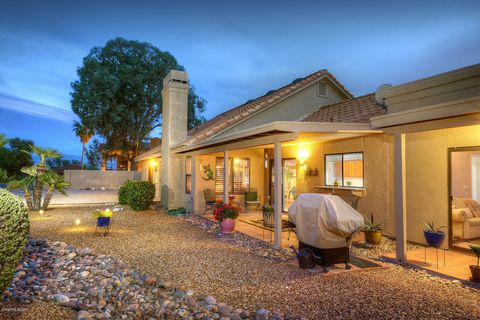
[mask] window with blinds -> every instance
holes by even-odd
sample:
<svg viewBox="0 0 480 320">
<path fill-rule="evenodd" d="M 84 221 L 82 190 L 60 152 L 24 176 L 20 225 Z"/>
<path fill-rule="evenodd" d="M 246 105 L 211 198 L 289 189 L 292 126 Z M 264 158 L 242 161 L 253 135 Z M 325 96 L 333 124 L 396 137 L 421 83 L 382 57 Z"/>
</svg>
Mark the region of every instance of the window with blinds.
<svg viewBox="0 0 480 320">
<path fill-rule="evenodd" d="M 249 189 L 250 177 L 250 160 L 247 158 L 228 158 L 227 178 L 228 192 L 230 194 L 242 194 Z M 224 158 L 216 158 L 215 175 L 215 186 L 216 194 L 223 194 L 224 187 L 223 183 L 224 179 Z"/>
</svg>

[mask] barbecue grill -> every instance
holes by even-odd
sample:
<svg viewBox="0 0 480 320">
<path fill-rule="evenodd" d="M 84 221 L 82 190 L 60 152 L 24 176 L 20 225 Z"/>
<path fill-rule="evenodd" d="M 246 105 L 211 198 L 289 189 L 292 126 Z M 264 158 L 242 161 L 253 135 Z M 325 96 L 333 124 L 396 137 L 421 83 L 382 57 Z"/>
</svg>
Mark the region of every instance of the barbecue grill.
<svg viewBox="0 0 480 320">
<path fill-rule="evenodd" d="M 337 195 L 315 194 L 301 194 L 292 205 L 289 209 L 288 213 L 290 221 L 296 225 L 296 232 L 299 243 L 299 249 L 307 248 L 313 251 L 317 259 L 317 263 L 323 267 L 326 273 L 329 267 L 338 263 L 345 263 L 345 268 L 349 270 L 350 254 L 350 249 L 352 237 L 362 229 L 364 221 L 363 216 Z"/>
</svg>

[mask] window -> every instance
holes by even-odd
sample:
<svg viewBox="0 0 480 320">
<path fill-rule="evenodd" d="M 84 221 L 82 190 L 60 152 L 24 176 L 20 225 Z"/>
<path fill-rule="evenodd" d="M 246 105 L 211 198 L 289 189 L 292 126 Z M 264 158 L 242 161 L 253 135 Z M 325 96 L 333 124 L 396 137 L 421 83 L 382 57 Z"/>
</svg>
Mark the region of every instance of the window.
<svg viewBox="0 0 480 320">
<path fill-rule="evenodd" d="M 364 187 L 363 166 L 363 155 L 362 151 L 357 153 L 333 154 L 325 155 L 325 185 L 333 187 L 337 182 L 338 186 L 353 187 Z"/>
<path fill-rule="evenodd" d="M 324 97 L 328 96 L 327 95 L 327 85 L 325 80 L 321 80 L 323 81 L 319 81 L 318 86 L 318 95 Z"/>
<path fill-rule="evenodd" d="M 246 158 L 228 158 L 227 178 L 228 194 L 242 194 L 249 189 L 250 171 L 250 160 Z M 216 194 L 223 194 L 224 187 L 223 183 L 224 179 L 224 158 L 216 158 L 215 175 L 215 186 Z"/>
<path fill-rule="evenodd" d="M 186 157 L 185 160 L 185 192 L 188 194 L 192 193 L 191 192 L 191 179 L 192 165 L 192 161 L 191 157 Z"/>
</svg>

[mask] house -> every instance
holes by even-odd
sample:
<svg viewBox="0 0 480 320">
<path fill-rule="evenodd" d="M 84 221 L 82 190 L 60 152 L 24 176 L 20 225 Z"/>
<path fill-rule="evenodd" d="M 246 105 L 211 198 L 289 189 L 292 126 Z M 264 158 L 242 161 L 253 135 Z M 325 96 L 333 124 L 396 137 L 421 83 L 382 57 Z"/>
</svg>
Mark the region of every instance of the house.
<svg viewBox="0 0 480 320">
<path fill-rule="evenodd" d="M 396 86 L 382 85 L 375 92 L 356 98 L 327 70 L 321 70 L 227 111 L 191 130 L 186 130 L 188 77 L 185 72 L 173 71 L 164 79 L 163 102 L 163 131 L 161 144 L 135 158 L 143 177 L 155 183 L 157 188 L 157 197 L 166 207 L 185 207 L 198 214 L 205 211 L 203 191 L 210 188 L 220 197 L 226 199 L 229 194 L 236 194 L 240 203 L 246 190 L 256 190 L 262 203 L 272 203 L 276 211 L 274 241 L 277 246 L 281 243 L 281 213 L 286 211 L 297 194 L 308 192 L 334 192 L 348 201 L 360 197 L 357 210 L 366 215 L 373 214 L 376 221 L 383 221 L 385 234 L 397 239 L 397 259 L 406 260 L 406 240 L 423 244 L 423 230 L 425 221 L 432 221 L 438 226 L 448 226 L 448 246 L 455 247 L 480 235 L 480 207 L 477 214 L 474 200 L 480 200 L 480 79 L 480 64 Z M 464 164 L 452 163 L 457 158 L 457 152 L 467 152 Z M 470 168 L 465 181 L 461 178 L 455 167 Z"/>
</svg>

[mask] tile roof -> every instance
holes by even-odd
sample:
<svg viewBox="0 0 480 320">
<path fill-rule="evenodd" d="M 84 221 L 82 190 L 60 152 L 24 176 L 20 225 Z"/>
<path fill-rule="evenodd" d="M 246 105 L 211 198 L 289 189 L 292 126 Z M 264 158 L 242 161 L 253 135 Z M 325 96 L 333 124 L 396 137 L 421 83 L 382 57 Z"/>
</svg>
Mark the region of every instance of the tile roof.
<svg viewBox="0 0 480 320">
<path fill-rule="evenodd" d="M 173 148 L 192 145 L 193 144 L 207 139 L 207 138 L 236 124 L 248 117 L 262 110 L 267 108 L 285 97 L 305 87 L 322 78 L 327 77 L 345 92 L 352 97 L 354 96 L 326 69 L 323 69 L 305 77 L 295 80 L 291 83 L 278 89 L 270 91 L 266 94 L 257 98 L 250 100 L 243 104 L 225 112 L 188 131 L 188 140 Z"/>
<path fill-rule="evenodd" d="M 371 117 L 381 115 L 386 113 L 386 109 L 381 105 L 376 102 L 374 93 L 354 98 L 330 105 L 319 108 L 319 110 L 309 115 L 302 120 L 304 122 L 326 122 L 349 123 L 369 123 Z"/>
</svg>

